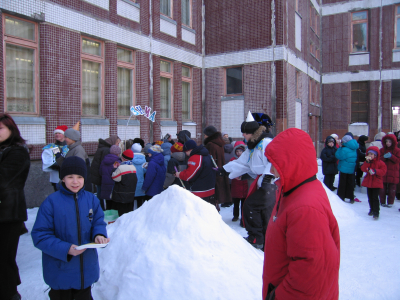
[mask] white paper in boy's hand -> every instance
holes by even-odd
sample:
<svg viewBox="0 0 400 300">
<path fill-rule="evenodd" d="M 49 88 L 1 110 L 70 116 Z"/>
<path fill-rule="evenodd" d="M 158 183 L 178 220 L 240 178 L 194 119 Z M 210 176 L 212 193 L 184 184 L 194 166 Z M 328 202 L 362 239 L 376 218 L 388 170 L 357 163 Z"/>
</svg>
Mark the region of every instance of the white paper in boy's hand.
<svg viewBox="0 0 400 300">
<path fill-rule="evenodd" d="M 81 250 L 89 248 L 102 248 L 107 246 L 108 244 L 109 243 L 103 244 L 91 243 L 87 243 L 89 244 L 86 244 L 79 246 L 74 249 L 79 250 Z"/>
</svg>

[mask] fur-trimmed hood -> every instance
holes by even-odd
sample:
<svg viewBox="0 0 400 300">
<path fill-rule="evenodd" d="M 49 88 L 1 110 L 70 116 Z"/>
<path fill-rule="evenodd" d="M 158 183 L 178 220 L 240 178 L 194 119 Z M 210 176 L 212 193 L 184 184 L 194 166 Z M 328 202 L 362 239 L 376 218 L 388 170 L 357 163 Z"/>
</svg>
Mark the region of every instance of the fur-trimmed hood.
<svg viewBox="0 0 400 300">
<path fill-rule="evenodd" d="M 248 142 L 247 145 L 250 150 L 254 149 L 261 140 L 268 137 L 269 138 L 273 138 L 273 135 L 270 133 L 265 131 L 267 130 L 266 127 L 262 126 L 260 126 L 254 133 L 252 137 Z"/>
</svg>

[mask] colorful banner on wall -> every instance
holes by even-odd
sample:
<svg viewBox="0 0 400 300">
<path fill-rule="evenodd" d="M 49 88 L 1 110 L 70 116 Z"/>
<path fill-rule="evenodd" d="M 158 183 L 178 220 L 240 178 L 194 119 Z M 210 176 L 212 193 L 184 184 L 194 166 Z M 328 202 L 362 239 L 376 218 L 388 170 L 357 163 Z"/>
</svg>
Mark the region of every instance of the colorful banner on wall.
<svg viewBox="0 0 400 300">
<path fill-rule="evenodd" d="M 148 118 L 150 121 L 155 122 L 155 119 L 156 111 L 153 111 L 151 114 L 151 108 L 147 106 L 146 105 L 144 111 L 139 104 L 136 106 L 131 106 L 130 110 L 133 115 L 137 116 L 142 115 Z"/>
</svg>

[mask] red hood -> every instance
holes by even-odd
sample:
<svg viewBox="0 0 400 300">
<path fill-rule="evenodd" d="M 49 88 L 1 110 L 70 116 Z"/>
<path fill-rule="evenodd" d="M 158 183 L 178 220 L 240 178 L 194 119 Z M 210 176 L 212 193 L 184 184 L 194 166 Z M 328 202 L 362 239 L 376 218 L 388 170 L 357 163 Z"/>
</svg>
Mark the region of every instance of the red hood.
<svg viewBox="0 0 400 300">
<path fill-rule="evenodd" d="M 290 128 L 277 135 L 266 147 L 265 154 L 268 159 L 277 170 L 280 175 L 280 184 L 283 188 L 283 192 L 287 192 L 309 178 L 317 174 L 318 168 L 315 149 L 310 136 L 302 130 L 295 128 Z"/>
<path fill-rule="evenodd" d="M 376 152 L 377 154 L 377 158 L 376 156 L 375 160 L 379 160 L 380 158 L 380 151 L 378 147 L 376 146 L 370 146 L 366 151 L 366 155 L 367 155 L 369 150 L 372 150 Z"/>
<path fill-rule="evenodd" d="M 391 150 L 393 151 L 394 148 L 397 147 L 397 139 L 395 135 L 393 134 L 388 134 L 384 136 L 381 141 L 383 147 L 386 151 Z M 386 139 L 390 139 L 392 142 L 392 143 L 391 147 L 387 147 L 386 144 Z"/>
</svg>

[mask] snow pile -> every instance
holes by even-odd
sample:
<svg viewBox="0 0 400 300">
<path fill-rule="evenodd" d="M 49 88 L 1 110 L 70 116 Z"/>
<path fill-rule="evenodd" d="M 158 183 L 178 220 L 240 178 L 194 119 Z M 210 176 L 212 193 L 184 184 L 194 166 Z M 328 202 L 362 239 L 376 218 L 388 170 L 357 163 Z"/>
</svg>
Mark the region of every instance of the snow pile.
<svg viewBox="0 0 400 300">
<path fill-rule="evenodd" d="M 261 299 L 262 281 L 263 252 L 255 249 L 225 223 L 214 207 L 180 187 L 173 185 L 162 193 L 146 203 L 141 208 L 121 217 L 113 224 L 107 227 L 112 242 L 100 253 L 100 280 L 93 288 L 93 299 L 190 299 L 241 299 Z"/>
</svg>

